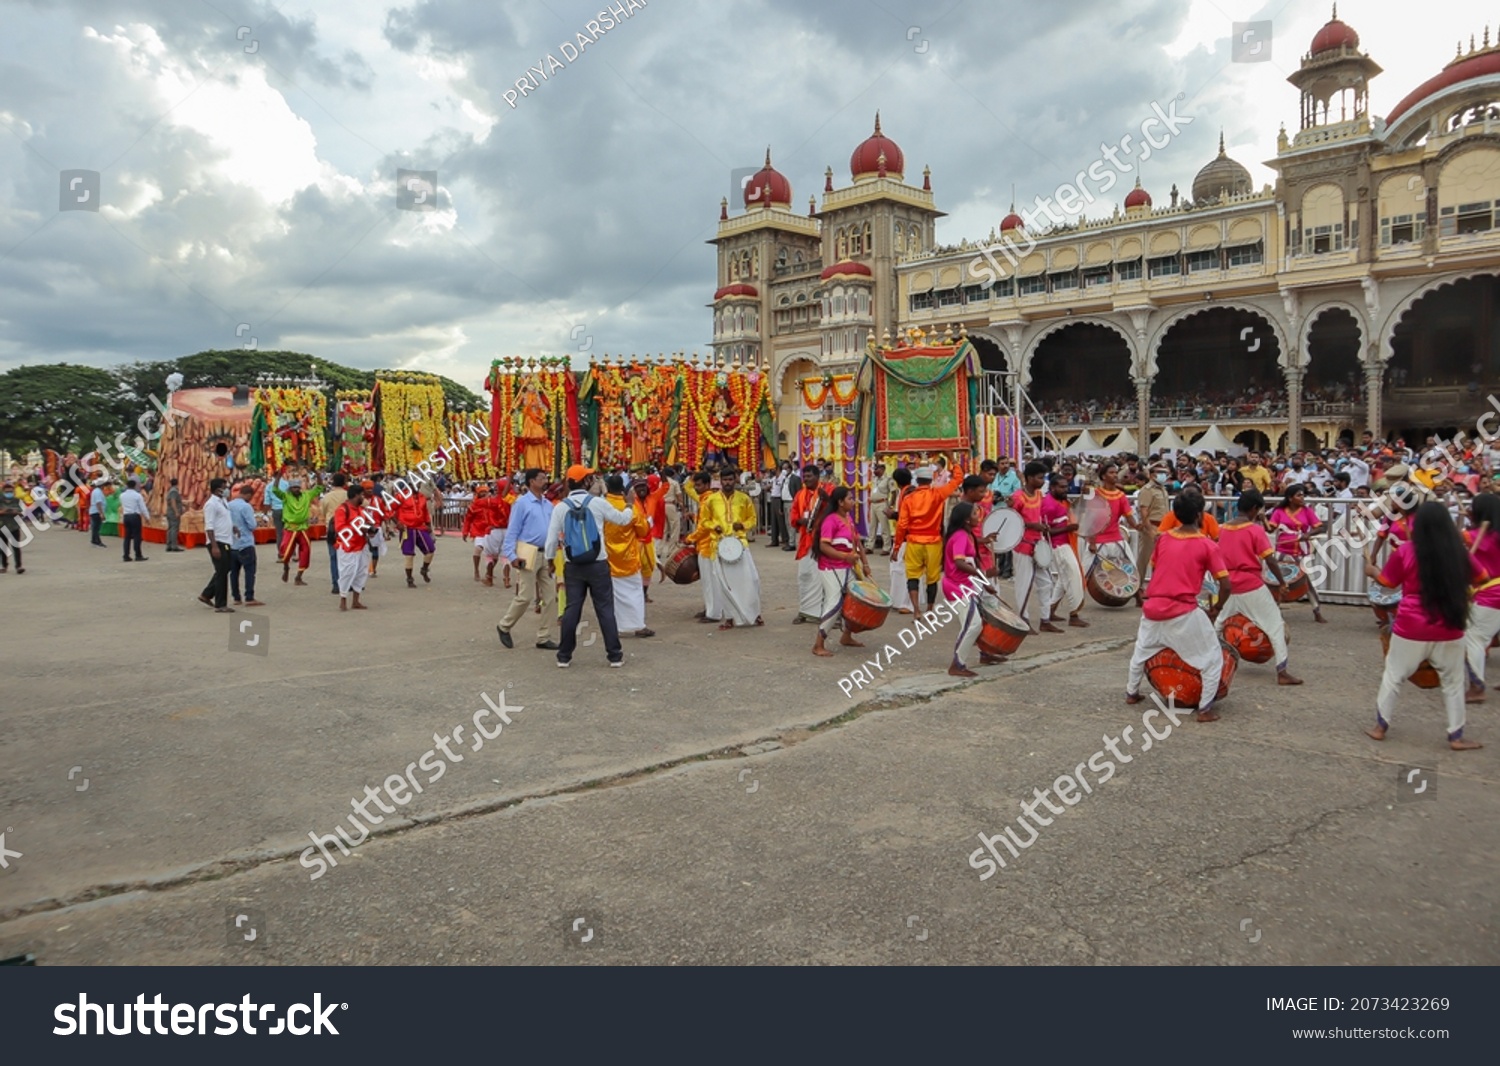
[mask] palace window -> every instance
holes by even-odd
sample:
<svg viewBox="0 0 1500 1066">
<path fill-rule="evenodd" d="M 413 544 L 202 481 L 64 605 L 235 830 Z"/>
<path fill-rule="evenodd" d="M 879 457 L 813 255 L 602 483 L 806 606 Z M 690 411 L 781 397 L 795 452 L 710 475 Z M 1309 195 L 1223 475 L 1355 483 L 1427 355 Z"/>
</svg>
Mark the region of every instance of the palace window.
<svg viewBox="0 0 1500 1066">
<path fill-rule="evenodd" d="M 1142 264 L 1140 258 L 1114 264 L 1117 280 L 1122 281 L 1139 280 L 1142 276 Z"/>
<path fill-rule="evenodd" d="M 873 243 L 871 223 L 867 222 L 863 225 L 862 236 L 862 247 L 865 254 L 874 255 Z"/>
<path fill-rule="evenodd" d="M 938 293 L 938 307 L 944 307 L 958 306 L 961 302 L 961 298 L 960 289 L 951 289 L 943 290 Z"/>
<path fill-rule="evenodd" d="M 1440 236 L 1451 236 L 1490 231 L 1500 225 L 1500 211 L 1496 211 L 1493 202 L 1474 202 L 1441 208 L 1440 223 Z"/>
<path fill-rule="evenodd" d="M 1186 257 L 1188 273 L 1196 273 L 1220 269 L 1220 254 L 1218 249 L 1189 252 Z"/>
<path fill-rule="evenodd" d="M 988 299 L 988 295 L 984 290 L 983 285 L 969 285 L 962 288 L 963 300 L 964 303 L 977 303 Z"/>
<path fill-rule="evenodd" d="M 1077 270 L 1054 273 L 1049 276 L 1050 288 L 1053 292 L 1077 289 L 1079 285 L 1079 275 Z"/>
<path fill-rule="evenodd" d="M 1180 275 L 1181 271 L 1181 260 L 1177 255 L 1154 258 L 1148 261 L 1148 269 L 1149 277 L 1153 279 L 1161 277 Z"/>
<path fill-rule="evenodd" d="M 1103 285 L 1109 285 L 1112 279 L 1110 266 L 1088 268 L 1082 272 L 1082 283 L 1084 288 L 1090 288 Z"/>
<path fill-rule="evenodd" d="M 1003 278 L 996 281 L 991 287 L 992 294 L 994 299 L 1009 298 L 1015 296 L 1015 282 L 1013 278 Z"/>
<path fill-rule="evenodd" d="M 1424 236 L 1425 222 L 1421 215 L 1407 214 L 1381 219 L 1381 246 L 1388 246 L 1419 242 Z"/>
<path fill-rule="evenodd" d="M 1034 275 L 1018 278 L 1018 293 L 1022 296 L 1046 293 L 1046 275 Z"/>
<path fill-rule="evenodd" d="M 1261 242 L 1233 247 L 1227 250 L 1227 264 L 1230 268 L 1253 265 L 1260 265 L 1263 261 L 1263 246 Z"/>
<path fill-rule="evenodd" d="M 931 292 L 911 294 L 909 297 L 909 310 L 913 312 L 932 309 L 934 306 L 934 298 Z"/>
<path fill-rule="evenodd" d="M 1307 254 L 1323 254 L 1342 251 L 1344 247 L 1344 226 L 1340 224 L 1318 226 L 1303 231 L 1303 239 L 1304 249 Z"/>
</svg>

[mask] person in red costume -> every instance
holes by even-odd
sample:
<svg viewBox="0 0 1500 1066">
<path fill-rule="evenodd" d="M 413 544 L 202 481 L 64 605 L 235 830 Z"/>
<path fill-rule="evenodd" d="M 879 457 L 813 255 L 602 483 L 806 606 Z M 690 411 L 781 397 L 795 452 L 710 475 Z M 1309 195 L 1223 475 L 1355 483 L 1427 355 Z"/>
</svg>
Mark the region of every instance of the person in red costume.
<svg viewBox="0 0 1500 1066">
<path fill-rule="evenodd" d="M 396 512 L 396 518 L 404 530 L 401 549 L 404 557 L 407 587 L 415 587 L 413 569 L 416 551 L 420 548 L 423 556 L 423 562 L 420 571 L 424 581 L 430 583 L 429 571 L 435 552 L 435 542 L 432 534 L 429 502 L 426 496 L 419 492 L 415 492 L 401 501 Z"/>
</svg>

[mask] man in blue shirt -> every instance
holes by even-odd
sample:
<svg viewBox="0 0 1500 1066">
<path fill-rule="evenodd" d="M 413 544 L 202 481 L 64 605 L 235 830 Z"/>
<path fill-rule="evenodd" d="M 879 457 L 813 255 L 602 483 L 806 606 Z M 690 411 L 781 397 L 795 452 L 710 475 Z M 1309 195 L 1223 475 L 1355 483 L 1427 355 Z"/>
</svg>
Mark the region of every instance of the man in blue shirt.
<svg viewBox="0 0 1500 1066">
<path fill-rule="evenodd" d="M 547 549 L 547 536 L 554 504 L 543 496 L 548 484 L 548 475 L 538 468 L 529 468 L 521 476 L 523 491 L 512 506 L 502 553 L 514 572 L 516 595 L 496 629 L 500 640 L 507 649 L 514 646 L 510 631 L 536 604 L 540 606 L 541 617 L 536 644 L 536 648 L 555 651 L 560 646 L 552 639 L 557 617 L 555 576 L 552 563 L 553 552 Z M 519 554 L 524 550 L 529 559 Z"/>
<path fill-rule="evenodd" d="M 89 514 L 91 541 L 92 546 L 106 547 L 101 539 L 101 533 L 106 501 L 105 488 L 108 483 L 107 478 L 102 478 L 94 483 L 89 502 Z"/>
<path fill-rule="evenodd" d="M 998 461 L 998 474 L 991 486 L 992 490 L 1000 495 L 1001 499 L 1007 501 L 1022 488 L 1021 480 L 1015 472 L 1012 461 L 1009 457 L 1001 456 Z"/>
<path fill-rule="evenodd" d="M 256 520 L 251 501 L 255 491 L 252 483 L 246 482 L 239 487 L 239 496 L 228 503 L 232 524 L 230 575 L 231 594 L 236 605 L 263 606 L 255 597 L 255 581 L 257 562 L 254 536 L 256 525 Z M 240 574 L 243 569 L 245 576 L 245 598 L 242 604 L 240 592 Z"/>
<path fill-rule="evenodd" d="M 267 479 L 265 490 L 263 495 L 262 504 L 270 507 L 275 531 L 276 539 L 275 543 L 279 546 L 282 542 L 283 536 L 283 522 L 282 499 L 273 494 L 272 489 L 278 489 L 284 493 L 290 488 L 290 481 L 285 477 Z"/>
</svg>

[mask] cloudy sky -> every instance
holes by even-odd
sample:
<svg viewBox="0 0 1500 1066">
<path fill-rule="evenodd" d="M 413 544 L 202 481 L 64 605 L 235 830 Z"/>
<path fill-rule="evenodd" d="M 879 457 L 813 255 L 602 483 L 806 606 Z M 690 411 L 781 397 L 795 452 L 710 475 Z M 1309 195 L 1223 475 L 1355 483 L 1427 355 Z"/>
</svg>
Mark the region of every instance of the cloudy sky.
<svg viewBox="0 0 1500 1066">
<path fill-rule="evenodd" d="M 904 148 L 910 183 L 931 165 L 943 243 L 984 238 L 1010 205 L 1053 190 L 1171 101 L 1191 122 L 1141 169 L 1159 205 L 1215 154 L 1221 125 L 1231 153 L 1267 183 L 1279 125 L 1297 126 L 1297 92 L 1284 80 L 1330 12 L 1324 2 L 1237 3 L 1232 0 L 935 0 L 650 0 L 607 29 L 599 0 L 252 2 L 245 0 L 0 0 L 0 363 L 0 367 L 65 360 L 102 366 L 245 344 L 302 350 L 354 366 L 429 369 L 477 387 L 493 356 L 708 350 L 716 262 L 710 239 L 734 168 L 759 165 L 768 143 L 801 212 L 831 164 L 838 186 L 849 184 L 848 158 L 881 110 L 883 130 Z M 1380 116 L 1452 57 L 1456 39 L 1483 33 L 1487 12 L 1475 1 L 1445 2 L 1418 20 L 1386 0 L 1345 0 L 1340 12 L 1385 72 L 1374 84 L 1371 109 Z M 397 202 L 397 168 L 438 172 L 433 211 L 400 210 Z M 1270 20 L 1269 62 L 1232 61 L 1233 22 Z M 62 171 L 98 171 L 98 196 L 62 212 Z M 522 97 L 514 85 L 531 66 L 548 75 Z M 1123 182 L 1086 213 L 1104 215 L 1129 187 Z M 577 53 L 593 19 L 603 33 Z M 74 202 L 91 188 L 70 181 Z"/>
</svg>

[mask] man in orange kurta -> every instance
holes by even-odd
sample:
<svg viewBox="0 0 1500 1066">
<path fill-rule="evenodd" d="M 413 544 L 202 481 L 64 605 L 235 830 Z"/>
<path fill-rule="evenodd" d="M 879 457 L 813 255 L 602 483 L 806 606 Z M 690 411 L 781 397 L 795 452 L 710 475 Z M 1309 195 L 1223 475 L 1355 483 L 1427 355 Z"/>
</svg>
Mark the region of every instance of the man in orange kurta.
<svg viewBox="0 0 1500 1066">
<path fill-rule="evenodd" d="M 941 487 L 933 487 L 935 469 L 926 465 L 915 472 L 915 487 L 906 493 L 901 500 L 896 530 L 893 539 L 893 552 L 907 545 L 905 560 L 908 592 L 913 613 L 919 615 L 918 589 L 924 576 L 926 580 L 927 610 L 934 608 L 942 571 L 942 534 L 946 500 L 962 485 L 963 469 L 955 469 L 949 481 Z"/>
</svg>

